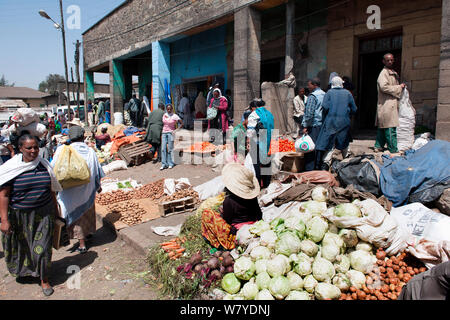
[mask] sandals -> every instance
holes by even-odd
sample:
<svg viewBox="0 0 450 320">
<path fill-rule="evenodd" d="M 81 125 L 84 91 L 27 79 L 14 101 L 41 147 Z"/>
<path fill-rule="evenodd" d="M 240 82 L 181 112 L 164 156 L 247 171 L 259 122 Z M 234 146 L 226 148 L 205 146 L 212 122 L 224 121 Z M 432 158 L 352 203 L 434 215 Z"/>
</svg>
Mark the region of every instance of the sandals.
<svg viewBox="0 0 450 320">
<path fill-rule="evenodd" d="M 83 254 L 87 252 L 88 251 L 86 247 L 79 247 L 75 250 L 77 251 L 81 254 Z"/>
<path fill-rule="evenodd" d="M 51 287 L 49 288 L 42 288 L 42 290 L 45 296 L 49 296 L 53 294 L 54 293 L 54 289 Z"/>
</svg>

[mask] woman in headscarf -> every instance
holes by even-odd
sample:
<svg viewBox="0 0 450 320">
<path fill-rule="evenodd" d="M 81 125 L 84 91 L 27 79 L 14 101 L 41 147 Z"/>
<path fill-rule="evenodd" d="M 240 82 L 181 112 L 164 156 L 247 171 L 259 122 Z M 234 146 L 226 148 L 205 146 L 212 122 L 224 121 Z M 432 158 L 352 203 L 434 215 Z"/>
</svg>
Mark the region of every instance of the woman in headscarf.
<svg viewBox="0 0 450 320">
<path fill-rule="evenodd" d="M 53 290 L 49 283 L 49 276 L 51 264 L 54 224 L 55 218 L 59 215 L 55 193 L 62 190 L 48 161 L 39 156 L 39 143 L 37 138 L 28 134 L 24 134 L 18 140 L 19 153 L 0 167 L 0 207 L 2 242 L 6 264 L 9 272 L 20 282 L 26 277 L 33 277 L 40 278 L 44 295 L 48 296 L 52 294 Z"/>
<path fill-rule="evenodd" d="M 262 219 L 262 213 L 257 198 L 260 192 L 259 184 L 252 171 L 240 164 L 236 163 L 230 163 L 225 165 L 222 171 L 222 178 L 225 186 L 226 196 L 222 206 L 217 211 L 212 209 L 205 209 L 202 213 L 201 223 L 202 235 L 213 246 L 219 249 L 223 248 L 229 250 L 235 248 L 236 232 L 243 226 L 247 224 L 252 224 Z"/>
<path fill-rule="evenodd" d="M 334 147 L 342 152 L 343 156 L 346 156 L 350 140 L 350 134 L 351 116 L 356 113 L 357 109 L 353 96 L 349 91 L 343 88 L 343 80 L 337 76 L 332 79 L 331 88 L 325 95 L 322 103 L 324 120 L 316 144 L 316 150 L 322 153 L 327 152 L 323 160 L 322 169 L 328 170 L 328 169 L 331 164 L 331 159 Z"/>
<path fill-rule="evenodd" d="M 228 118 L 226 112 L 228 105 L 227 99 L 222 95 L 220 89 L 216 88 L 213 92 L 213 97 L 210 102 L 209 108 L 216 108 L 218 112 L 216 118 L 212 119 L 213 120 L 208 120 L 208 129 L 218 129 L 222 131 L 223 144 L 227 143 L 225 140 L 226 134 L 228 127 Z M 216 137 L 211 137 L 214 138 Z"/>
<path fill-rule="evenodd" d="M 204 96 L 203 97 L 203 92 L 199 91 L 198 95 L 195 101 L 195 118 L 197 119 L 206 117 L 206 100 Z"/>
<path fill-rule="evenodd" d="M 89 183 L 82 185 L 66 189 L 58 193 L 57 199 L 60 206 L 62 215 L 66 220 L 68 226 L 67 230 L 71 239 L 79 239 L 79 244 L 77 251 L 81 253 L 87 253 L 86 241 L 96 230 L 95 200 L 96 192 L 101 192 L 101 185 L 100 181 L 105 175 L 101 167 L 96 154 L 94 150 L 84 143 L 84 129 L 79 126 L 72 126 L 69 130 L 68 136 L 70 140 L 70 144 L 85 161 L 90 171 L 90 179 Z M 60 146 L 56 151 L 52 163 L 54 167 L 64 146 Z"/>
</svg>

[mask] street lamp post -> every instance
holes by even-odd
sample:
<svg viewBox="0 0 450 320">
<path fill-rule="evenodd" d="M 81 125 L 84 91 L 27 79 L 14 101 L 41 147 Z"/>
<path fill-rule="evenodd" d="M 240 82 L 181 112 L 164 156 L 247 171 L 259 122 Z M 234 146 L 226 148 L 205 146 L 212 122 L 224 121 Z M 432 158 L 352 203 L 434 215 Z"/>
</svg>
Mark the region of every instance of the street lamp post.
<svg viewBox="0 0 450 320">
<path fill-rule="evenodd" d="M 61 23 L 59 24 L 52 19 L 44 10 L 40 10 L 39 13 L 42 17 L 50 20 L 53 21 L 56 28 L 61 30 L 62 34 L 63 45 L 64 61 L 65 70 L 66 90 L 68 102 L 68 115 L 69 121 L 72 120 L 71 113 L 70 100 L 68 75 L 67 58 L 66 52 L 65 33 L 64 21 L 63 10 L 63 5 L 62 0 L 59 0 L 61 19 Z"/>
</svg>

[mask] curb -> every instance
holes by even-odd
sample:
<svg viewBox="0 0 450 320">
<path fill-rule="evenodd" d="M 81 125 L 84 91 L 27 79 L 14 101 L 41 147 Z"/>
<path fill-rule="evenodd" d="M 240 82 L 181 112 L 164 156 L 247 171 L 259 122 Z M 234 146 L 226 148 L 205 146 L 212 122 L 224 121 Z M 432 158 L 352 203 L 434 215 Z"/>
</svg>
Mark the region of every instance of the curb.
<svg viewBox="0 0 450 320">
<path fill-rule="evenodd" d="M 134 232 L 131 230 L 127 231 L 125 228 L 121 231 L 116 230 L 114 224 L 109 221 L 102 216 L 96 213 L 96 218 L 98 223 L 106 227 L 110 232 L 114 234 L 128 245 L 133 248 L 136 252 L 143 256 L 147 256 L 148 247 L 151 246 L 151 242 L 148 246 L 142 245 L 148 242 L 148 239 L 146 239 L 136 232 Z"/>
</svg>

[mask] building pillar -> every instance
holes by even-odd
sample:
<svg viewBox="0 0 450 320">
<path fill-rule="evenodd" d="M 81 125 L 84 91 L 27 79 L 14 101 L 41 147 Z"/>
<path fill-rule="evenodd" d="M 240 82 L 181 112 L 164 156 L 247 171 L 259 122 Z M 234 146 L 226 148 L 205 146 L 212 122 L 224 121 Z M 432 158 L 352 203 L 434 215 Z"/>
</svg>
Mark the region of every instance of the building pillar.
<svg viewBox="0 0 450 320">
<path fill-rule="evenodd" d="M 439 76 L 438 101 L 437 110 L 436 133 L 436 138 L 443 140 L 450 141 L 450 66 L 450 1 L 444 0 L 442 2 L 441 42 Z"/>
<path fill-rule="evenodd" d="M 170 86 L 170 44 L 158 41 L 152 43 L 152 75 L 153 97 L 153 106 L 155 110 L 159 102 L 166 103 L 165 90 L 165 84 L 166 80 Z"/>
<path fill-rule="evenodd" d="M 294 0 L 290 0 L 286 5 L 286 45 L 285 68 L 285 75 L 286 75 L 293 70 L 294 66 L 295 47 L 294 46 L 294 34 L 295 30 L 294 29 L 295 25 L 294 21 L 295 17 L 295 4 Z"/>
<path fill-rule="evenodd" d="M 110 81 L 110 100 L 111 118 L 111 122 L 114 123 L 114 112 L 123 112 L 124 101 L 128 101 L 131 97 L 132 83 L 132 79 L 131 75 L 127 75 L 124 71 L 123 62 L 119 60 L 111 60 L 109 65 Z"/>
<path fill-rule="evenodd" d="M 85 71 L 84 73 L 84 77 L 83 81 L 84 85 L 84 98 L 85 118 L 85 122 L 88 126 L 89 122 L 87 117 L 88 115 L 88 101 L 91 100 L 92 105 L 94 102 L 95 95 L 94 78 L 94 73 L 89 71 Z"/>
<path fill-rule="evenodd" d="M 239 119 L 251 100 L 255 98 L 259 98 L 261 94 L 260 81 L 261 55 L 261 13 L 250 7 L 246 7 L 236 12 L 234 16 L 234 81 L 234 94 L 233 98 L 234 110 L 234 118 Z"/>
</svg>

